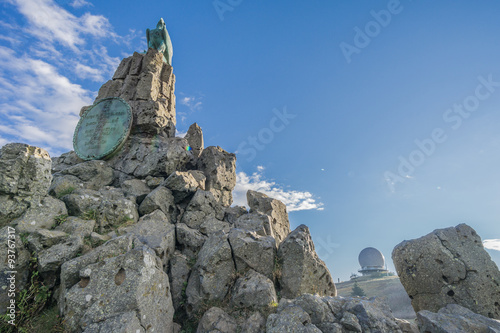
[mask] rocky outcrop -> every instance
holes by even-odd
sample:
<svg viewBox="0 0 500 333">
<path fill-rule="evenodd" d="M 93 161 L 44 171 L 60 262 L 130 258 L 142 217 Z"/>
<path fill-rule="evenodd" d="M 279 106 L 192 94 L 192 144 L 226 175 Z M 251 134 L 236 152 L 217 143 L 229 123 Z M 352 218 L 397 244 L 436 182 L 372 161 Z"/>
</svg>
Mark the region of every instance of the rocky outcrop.
<svg viewBox="0 0 500 333">
<path fill-rule="evenodd" d="M 185 137 L 193 151 L 193 155 L 196 157 L 200 156 L 204 148 L 203 132 L 199 125 L 196 122 L 189 127 Z"/>
<path fill-rule="evenodd" d="M 417 315 L 417 318 L 421 332 L 438 333 L 472 332 L 500 332 L 500 321 L 485 317 L 474 312 L 457 304 L 450 304 L 440 309 L 437 313 L 435 313 L 425 310 L 420 311 Z"/>
<path fill-rule="evenodd" d="M 286 237 L 279 247 L 278 254 L 278 261 L 281 266 L 281 272 L 279 280 L 282 290 L 282 296 L 286 298 L 294 298 L 304 293 L 316 293 L 322 296 L 336 296 L 336 289 L 329 271 L 325 264 L 317 255 L 307 226 L 301 225 Z"/>
<path fill-rule="evenodd" d="M 13 219 L 22 215 L 28 208 L 38 205 L 42 198 L 46 196 L 52 180 L 51 167 L 51 160 L 48 152 L 43 149 L 25 144 L 17 143 L 10 143 L 3 146 L 0 150 L 0 224 L 1 227 Z"/>
<path fill-rule="evenodd" d="M 500 319 L 500 273 L 497 267 L 483 247 L 481 239 L 472 228 L 464 224 L 458 226 L 445 229 L 438 229 L 427 235 L 418 239 L 403 242 L 395 247 L 392 257 L 401 282 L 412 300 L 412 305 L 416 312 L 423 310 L 435 312 L 450 303 L 458 304 L 486 317 Z"/>
</svg>

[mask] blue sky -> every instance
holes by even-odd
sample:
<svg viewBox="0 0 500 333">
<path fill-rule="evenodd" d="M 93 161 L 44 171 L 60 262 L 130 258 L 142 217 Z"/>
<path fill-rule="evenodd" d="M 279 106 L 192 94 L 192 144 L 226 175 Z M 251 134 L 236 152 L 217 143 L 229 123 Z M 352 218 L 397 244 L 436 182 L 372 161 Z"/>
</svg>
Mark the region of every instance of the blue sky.
<svg viewBox="0 0 500 333">
<path fill-rule="evenodd" d="M 206 146 L 217 145 L 238 155 L 238 184 L 234 194 L 236 203 L 243 203 L 246 189 L 261 190 L 288 203 L 292 227 L 308 224 L 319 256 L 326 261 L 335 280 L 345 280 L 358 269 L 357 256 L 364 247 L 373 246 L 384 252 L 390 270 L 395 270 L 390 258 L 393 246 L 406 239 L 418 238 L 436 229 L 467 223 L 481 235 L 491 256 L 500 264 L 500 32 L 500 4 L 494 0 L 473 1 L 309 1 L 305 2 L 229 0 L 183 1 L 151 1 L 140 5 L 136 1 L 32 0 L 8 0 L 0 2 L 0 146 L 8 142 L 23 142 L 43 147 L 55 156 L 72 149 L 72 137 L 81 106 L 91 104 L 100 86 L 109 79 L 121 59 L 146 48 L 145 29 L 154 27 L 161 16 L 165 21 L 174 46 L 173 66 L 176 77 L 178 132 L 183 133 L 195 121 L 204 131 Z"/>
</svg>

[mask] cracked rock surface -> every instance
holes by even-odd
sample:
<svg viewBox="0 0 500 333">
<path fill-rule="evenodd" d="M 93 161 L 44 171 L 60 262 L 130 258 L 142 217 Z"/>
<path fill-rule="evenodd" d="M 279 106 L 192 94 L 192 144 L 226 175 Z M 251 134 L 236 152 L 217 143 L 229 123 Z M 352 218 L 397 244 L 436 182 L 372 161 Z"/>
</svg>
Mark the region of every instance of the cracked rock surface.
<svg viewBox="0 0 500 333">
<path fill-rule="evenodd" d="M 483 247 L 481 239 L 473 229 L 464 223 L 457 226 L 444 229 L 438 229 L 427 235 L 418 239 L 403 242 L 395 247 L 392 256 L 397 272 L 404 287 L 412 300 L 412 305 L 416 312 L 423 310 L 435 312 L 448 304 L 458 304 L 486 317 L 500 319 L 500 271 Z"/>
</svg>

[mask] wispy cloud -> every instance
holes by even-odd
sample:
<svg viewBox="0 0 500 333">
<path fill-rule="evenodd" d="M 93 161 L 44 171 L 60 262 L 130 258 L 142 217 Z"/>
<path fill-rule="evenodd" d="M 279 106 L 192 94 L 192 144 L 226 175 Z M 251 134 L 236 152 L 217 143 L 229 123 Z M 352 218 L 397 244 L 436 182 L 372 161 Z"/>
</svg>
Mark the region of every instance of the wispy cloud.
<svg viewBox="0 0 500 333">
<path fill-rule="evenodd" d="M 486 239 L 488 240 L 483 240 L 483 244 L 486 249 L 500 251 L 500 239 Z"/>
<path fill-rule="evenodd" d="M 202 105 L 202 103 L 199 98 L 192 96 L 185 96 L 180 99 L 180 104 L 184 105 L 188 107 L 193 111 L 196 111 L 201 109 Z"/>
<path fill-rule="evenodd" d="M 244 172 L 238 172 L 235 189 L 233 191 L 234 205 L 247 206 L 246 197 L 246 192 L 249 190 L 259 191 L 273 198 L 280 200 L 286 205 L 289 212 L 293 211 L 310 210 L 323 210 L 323 203 L 315 201 L 317 200 L 310 192 L 306 192 L 291 190 L 286 190 L 274 182 L 266 180 L 262 175 L 263 167 L 257 167 L 258 171 L 253 173 L 252 175 L 248 175 Z"/>
<path fill-rule="evenodd" d="M 86 6 L 93 6 L 93 4 L 84 0 L 75 0 L 71 2 L 70 5 L 71 6 L 75 8 L 80 8 Z"/>
</svg>

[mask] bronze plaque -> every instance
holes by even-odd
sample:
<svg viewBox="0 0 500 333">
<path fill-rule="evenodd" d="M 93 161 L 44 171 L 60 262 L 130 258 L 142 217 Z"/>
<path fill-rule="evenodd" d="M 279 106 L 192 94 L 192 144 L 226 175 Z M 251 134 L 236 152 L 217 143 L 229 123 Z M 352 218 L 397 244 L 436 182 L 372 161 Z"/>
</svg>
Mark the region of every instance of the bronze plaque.
<svg viewBox="0 0 500 333">
<path fill-rule="evenodd" d="M 84 113 L 79 121 L 74 133 L 73 146 L 76 153 L 79 157 L 85 160 L 105 159 L 118 150 L 123 144 L 130 132 L 132 124 L 132 114 L 130 106 L 127 102 L 120 98 L 109 98 L 101 99 Z"/>
</svg>

